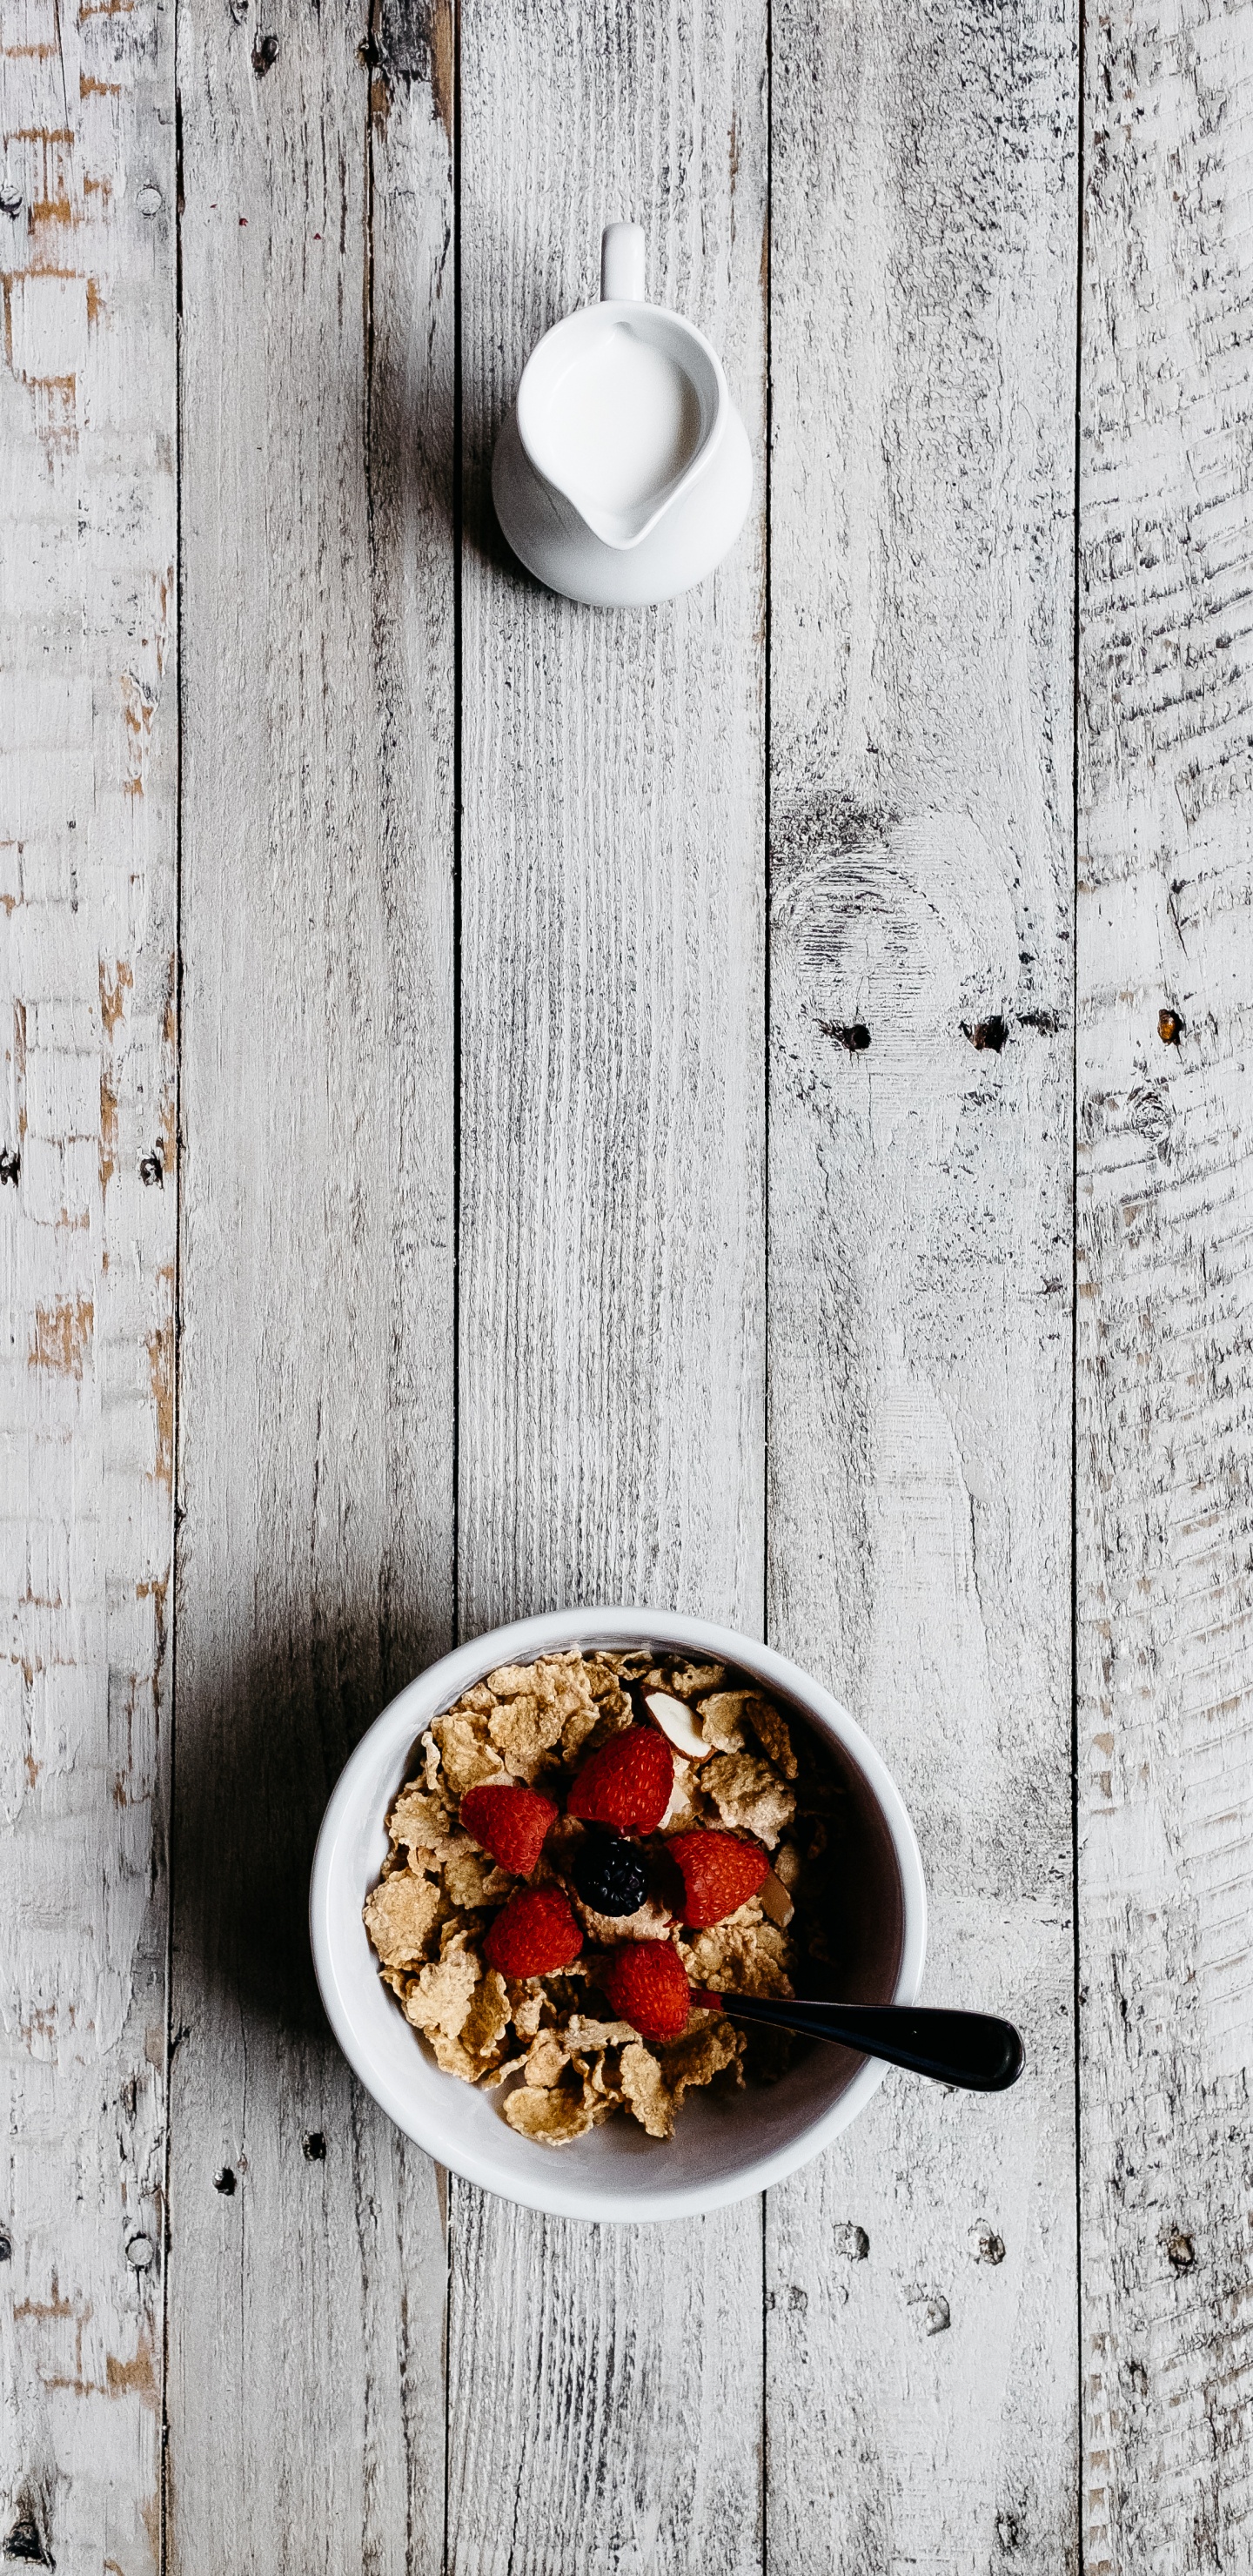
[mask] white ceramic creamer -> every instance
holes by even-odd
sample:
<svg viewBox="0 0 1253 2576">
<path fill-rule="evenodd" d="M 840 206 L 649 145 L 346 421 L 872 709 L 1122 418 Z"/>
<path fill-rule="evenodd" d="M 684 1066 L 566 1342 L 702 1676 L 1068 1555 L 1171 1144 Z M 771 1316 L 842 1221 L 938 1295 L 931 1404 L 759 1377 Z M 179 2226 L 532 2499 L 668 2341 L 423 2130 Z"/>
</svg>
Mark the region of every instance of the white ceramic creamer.
<svg viewBox="0 0 1253 2576">
<path fill-rule="evenodd" d="M 493 456 L 492 488 L 498 519 L 516 555 L 547 587 L 592 605 L 633 607 L 661 601 L 693 586 L 713 569 L 740 533 L 751 497 L 752 471 L 747 437 L 715 351 L 684 317 L 644 300 L 645 235 L 636 224 L 614 223 L 602 236 L 602 301 L 568 317 L 546 333 L 529 360 Z"/>
</svg>

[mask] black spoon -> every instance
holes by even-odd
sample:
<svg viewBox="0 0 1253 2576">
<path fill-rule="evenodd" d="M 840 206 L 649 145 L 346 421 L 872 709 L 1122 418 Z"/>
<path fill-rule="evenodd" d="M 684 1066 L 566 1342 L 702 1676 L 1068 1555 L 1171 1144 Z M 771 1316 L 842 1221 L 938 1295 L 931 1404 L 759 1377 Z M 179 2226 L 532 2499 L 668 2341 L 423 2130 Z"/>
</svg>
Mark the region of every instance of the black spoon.
<svg viewBox="0 0 1253 2576">
<path fill-rule="evenodd" d="M 693 1989 L 693 2002 L 746 2021 L 767 2024 L 844 2045 L 941 2082 L 981 2092 L 1001 2091 L 1014 2084 L 1024 2067 L 1024 2047 L 1018 2031 L 1007 2021 L 980 2013 L 901 2006 L 857 2006 L 799 1999 L 777 2000 Z"/>
</svg>

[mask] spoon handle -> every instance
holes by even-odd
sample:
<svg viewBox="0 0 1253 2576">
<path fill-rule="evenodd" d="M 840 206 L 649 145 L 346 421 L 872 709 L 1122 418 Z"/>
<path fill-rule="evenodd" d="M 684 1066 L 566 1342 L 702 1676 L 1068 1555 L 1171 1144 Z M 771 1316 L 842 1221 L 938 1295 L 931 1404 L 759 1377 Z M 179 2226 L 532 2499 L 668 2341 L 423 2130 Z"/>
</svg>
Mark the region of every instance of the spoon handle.
<svg viewBox="0 0 1253 2576">
<path fill-rule="evenodd" d="M 907 2006 L 857 2006 L 796 1999 L 779 2000 L 697 1990 L 692 2001 L 722 2010 L 737 2019 L 780 2027 L 844 2045 L 941 2082 L 981 2092 L 1001 2091 L 1016 2082 L 1025 2061 L 1021 2036 L 1009 2021 L 978 2013 Z"/>
</svg>

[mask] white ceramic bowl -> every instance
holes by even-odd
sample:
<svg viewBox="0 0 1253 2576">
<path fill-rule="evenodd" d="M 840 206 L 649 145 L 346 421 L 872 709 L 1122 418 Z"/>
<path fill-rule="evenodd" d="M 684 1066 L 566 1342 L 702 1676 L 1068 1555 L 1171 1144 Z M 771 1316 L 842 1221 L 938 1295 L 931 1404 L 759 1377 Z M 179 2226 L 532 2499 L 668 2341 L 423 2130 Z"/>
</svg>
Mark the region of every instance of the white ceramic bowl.
<svg viewBox="0 0 1253 2576">
<path fill-rule="evenodd" d="M 651 2141 L 632 2119 L 615 2119 L 558 2149 L 517 2136 L 501 2116 L 501 2097 L 442 2073 L 382 1982 L 362 1921 L 362 1905 L 387 1853 L 386 1814 L 411 1765 L 412 1747 L 431 1719 L 495 1666 L 574 1646 L 677 1649 L 730 1662 L 760 1681 L 825 1740 L 845 1778 L 857 1822 L 849 1844 L 856 1857 L 844 1891 L 845 1999 L 866 2002 L 916 2001 L 924 1957 L 926 1897 L 919 1852 L 904 1804 L 881 1759 L 843 1707 L 788 1660 L 749 1638 L 686 1616 L 635 1608 L 550 1613 L 508 1625 L 456 1649 L 409 1684 L 373 1724 L 347 1763 L 329 1802 L 316 1849 L 311 1886 L 311 1944 L 321 1994 L 335 2037 L 359 2078 L 402 2131 L 462 2176 L 517 2203 L 560 2215 L 615 2222 L 677 2218 L 702 2212 L 761 2190 L 812 2157 L 855 2118 L 882 2080 L 883 2066 L 839 2048 L 814 2042 L 778 2084 L 713 2098 L 702 2091 L 688 2097 L 670 2142 Z"/>
</svg>

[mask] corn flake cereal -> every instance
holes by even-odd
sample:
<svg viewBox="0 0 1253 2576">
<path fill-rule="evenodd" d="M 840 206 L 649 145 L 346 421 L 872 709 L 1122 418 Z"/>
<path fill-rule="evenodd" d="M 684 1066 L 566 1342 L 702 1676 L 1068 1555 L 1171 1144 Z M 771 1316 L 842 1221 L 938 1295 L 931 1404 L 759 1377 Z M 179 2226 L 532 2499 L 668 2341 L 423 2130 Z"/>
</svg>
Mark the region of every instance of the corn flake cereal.
<svg viewBox="0 0 1253 2576">
<path fill-rule="evenodd" d="M 584 2134 L 594 2125 L 593 2109 L 573 2094 L 557 2090 L 537 2093 L 524 2087 L 509 2094 L 503 2106 L 505 2120 L 519 2134 L 552 2145 L 565 2144 Z"/>
<path fill-rule="evenodd" d="M 824 1909 L 829 1840 L 843 1794 L 838 1774 L 803 1730 L 798 1754 L 787 1719 L 772 1699 L 720 1663 L 647 1651 L 575 1650 L 496 1668 L 433 1721 L 416 1749 L 414 1771 L 392 1804 L 385 1872 L 365 1900 L 364 1921 L 384 1979 L 442 2070 L 474 2085 L 502 2088 L 500 2112 L 517 2134 L 555 2147 L 569 2143 L 618 2114 L 632 2118 L 656 2141 L 669 2139 L 687 2093 L 720 2080 L 742 2085 L 746 2054 L 755 2077 L 783 2072 L 791 2050 L 787 2033 L 748 2033 L 727 2017 L 694 2009 L 685 2032 L 666 2045 L 650 2043 L 609 2011 L 598 1980 L 615 1945 L 648 1938 L 674 1940 L 691 1984 L 721 1993 L 788 1997 L 803 1946 L 815 1960 L 828 1957 Z M 645 1720 L 635 1692 L 656 1688 L 685 1700 L 712 1751 L 702 1762 L 675 1756 L 673 1792 L 659 1831 L 639 1846 L 650 1873 L 650 1895 L 631 1917 L 605 1917 L 582 1903 L 570 1881 L 571 1866 L 589 1829 L 563 1812 L 573 1771 L 616 1732 Z M 569 1969 L 551 1975 L 508 1979 L 485 1964 L 481 1948 L 491 1918 L 519 1884 L 459 1824 L 459 1800 L 473 1786 L 514 1781 L 539 1787 L 560 1810 L 530 1884 L 564 1886 L 582 1924 L 586 1946 Z M 752 1834 L 776 1856 L 776 1895 L 785 1889 L 795 1918 L 771 1920 L 757 1897 L 709 1930 L 686 1934 L 670 1910 L 678 1873 L 663 1864 L 667 1837 L 703 1826 Z"/>
<path fill-rule="evenodd" d="M 425 1957 L 427 1942 L 441 1914 L 440 1890 L 432 1881 L 403 1867 L 382 1880 L 367 1899 L 364 1918 L 372 1944 L 384 1965 L 399 1968 L 418 1963 Z"/>
</svg>

